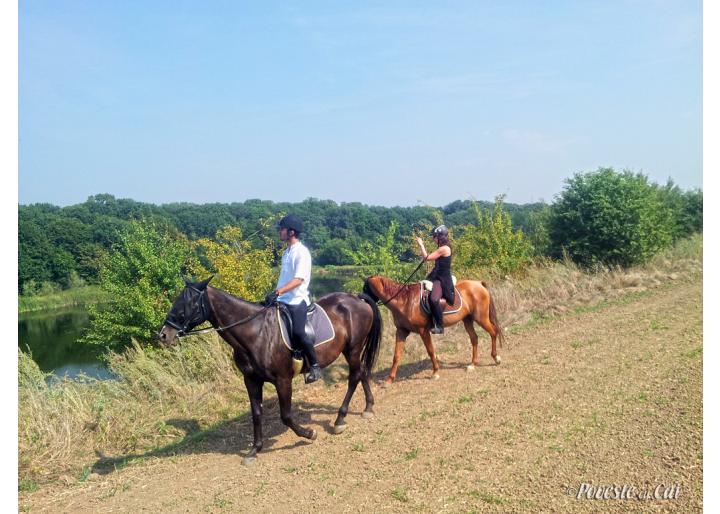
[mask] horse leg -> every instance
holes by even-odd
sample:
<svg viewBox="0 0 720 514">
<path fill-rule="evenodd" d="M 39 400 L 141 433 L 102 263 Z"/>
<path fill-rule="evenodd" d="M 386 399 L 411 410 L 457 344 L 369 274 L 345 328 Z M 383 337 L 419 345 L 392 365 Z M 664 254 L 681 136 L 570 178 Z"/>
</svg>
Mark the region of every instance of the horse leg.
<svg viewBox="0 0 720 514">
<path fill-rule="evenodd" d="M 403 328 L 397 328 L 396 333 L 396 341 L 392 367 L 389 375 L 385 383 L 385 386 L 390 386 L 395 381 L 397 370 L 404 348 L 406 339 L 409 334 L 409 331 Z"/>
<path fill-rule="evenodd" d="M 423 330 L 419 333 L 424 343 L 429 357 L 432 363 L 433 369 L 432 379 L 439 379 L 439 363 L 435 353 L 434 348 L 430 334 L 427 330 Z"/>
<path fill-rule="evenodd" d="M 363 372 L 361 366 L 357 365 L 350 368 L 350 372 L 347 391 L 345 397 L 341 406 L 334 424 L 333 431 L 334 434 L 341 434 L 347 427 L 344 421 L 348 411 L 350 401 L 355 391 L 361 376 Z"/>
<path fill-rule="evenodd" d="M 495 363 L 499 365 L 501 362 L 501 358 L 497 354 L 496 344 L 497 338 L 497 332 L 495 328 L 491 322 L 488 315 L 484 315 L 486 316 L 481 316 L 479 320 L 476 320 L 486 332 L 490 335 L 491 339 L 491 355 Z"/>
<path fill-rule="evenodd" d="M 364 371 L 362 377 L 362 384 L 364 391 L 365 395 L 366 405 L 365 409 L 362 414 L 362 418 L 369 419 L 374 416 L 373 405 L 374 407 L 374 398 L 371 390 L 369 376 L 369 372 Z"/>
<path fill-rule="evenodd" d="M 244 375 L 244 380 L 251 404 L 251 410 L 254 433 L 254 442 L 250 452 L 243 458 L 243 464 L 248 465 L 253 463 L 256 458 L 257 452 L 261 451 L 263 446 L 262 427 L 262 413 L 263 381 Z"/>
<path fill-rule="evenodd" d="M 296 435 L 312 440 L 316 440 L 317 432 L 313 429 L 306 429 L 298 425 L 293 419 L 291 411 L 292 385 L 291 379 L 285 378 L 278 378 L 275 385 L 280 406 L 281 415 L 281 419 L 283 423 L 294 431 Z"/>
<path fill-rule="evenodd" d="M 471 362 L 467 367 L 467 371 L 473 371 L 476 365 L 479 365 L 478 352 L 478 336 L 474 328 L 474 323 L 472 318 L 468 317 L 463 320 L 464 325 L 465 329 L 469 336 L 472 347 Z"/>
</svg>

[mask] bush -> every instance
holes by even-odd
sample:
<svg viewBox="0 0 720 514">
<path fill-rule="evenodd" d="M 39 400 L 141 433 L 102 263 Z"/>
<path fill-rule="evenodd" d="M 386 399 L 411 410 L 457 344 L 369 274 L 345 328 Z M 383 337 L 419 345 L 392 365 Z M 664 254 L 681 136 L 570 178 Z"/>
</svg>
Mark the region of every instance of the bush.
<svg viewBox="0 0 720 514">
<path fill-rule="evenodd" d="M 462 234 L 455 239 L 453 255 L 453 266 L 457 272 L 467 278 L 476 278 L 486 275 L 500 274 L 504 275 L 516 272 L 522 269 L 530 263 L 534 249 L 521 230 L 513 230 L 511 217 L 503 208 L 503 196 L 498 196 L 494 208 L 491 212 L 483 211 L 477 202 L 473 202 L 475 217 L 474 224 L 461 227 L 457 230 Z"/>
<path fill-rule="evenodd" d="M 628 171 L 617 173 L 611 168 L 602 168 L 596 171 L 577 175 L 567 180 L 567 185 L 557 201 L 553 206 L 549 222 L 552 256 L 560 257 L 564 249 L 574 261 L 586 266 L 597 264 L 628 266 L 644 262 L 659 250 L 668 246 L 672 240 L 672 231 L 675 219 L 672 210 L 663 202 L 658 188 L 649 183 L 646 176 Z"/>
<path fill-rule="evenodd" d="M 195 275 L 205 277 L 211 274 L 217 274 L 213 281 L 214 285 L 242 298 L 252 301 L 257 301 L 262 299 L 266 293 L 274 287 L 276 278 L 273 268 L 273 250 L 272 241 L 266 239 L 264 247 L 259 249 L 253 248 L 252 244 L 243 238 L 241 228 L 228 226 L 222 228 L 217 232 L 214 240 L 204 238 L 197 241 L 193 244 L 194 249 L 203 256 L 205 267 L 196 262 L 190 265 L 189 271 Z"/>
<path fill-rule="evenodd" d="M 401 281 L 407 278 L 407 274 L 412 270 L 412 264 L 402 263 L 400 257 L 407 249 L 408 243 L 404 241 L 398 241 L 396 235 L 398 227 L 398 223 L 392 220 L 385 233 L 377 237 L 374 242 L 366 241 L 362 242 L 358 251 L 347 250 L 347 254 L 355 265 L 361 267 L 361 273 L 346 282 L 344 288 L 348 291 L 360 291 L 364 280 L 368 275 L 380 274 L 391 278 L 397 281 Z"/>
<path fill-rule="evenodd" d="M 100 288 L 108 294 L 108 302 L 90 307 L 90 328 L 80 341 L 101 345 L 107 348 L 128 345 L 133 337 L 145 344 L 153 340 L 171 306 L 172 301 L 183 285 L 181 274 L 193 259 L 191 248 L 185 237 L 165 227 L 146 221 L 135 221 L 130 223 L 120 236 L 118 245 L 103 260 L 100 267 Z"/>
</svg>

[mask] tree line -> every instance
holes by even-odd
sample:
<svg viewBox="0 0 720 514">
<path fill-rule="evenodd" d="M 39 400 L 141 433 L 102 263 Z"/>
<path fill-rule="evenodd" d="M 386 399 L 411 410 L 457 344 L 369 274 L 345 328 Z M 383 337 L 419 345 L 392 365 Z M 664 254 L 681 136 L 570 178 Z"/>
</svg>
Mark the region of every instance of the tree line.
<svg viewBox="0 0 720 514">
<path fill-rule="evenodd" d="M 663 185 L 651 183 L 645 175 L 628 171 L 618 172 L 610 168 L 601 168 L 595 171 L 577 174 L 567 180 L 565 187 L 552 204 L 542 202 L 520 205 L 511 203 L 458 200 L 444 206 L 383 207 L 310 198 L 298 203 L 276 202 L 255 199 L 230 204 L 216 203 L 208 204 L 176 203 L 157 205 L 102 194 L 89 197 L 84 203 L 63 207 L 46 204 L 19 205 L 19 292 L 33 294 L 90 283 L 99 283 L 101 270 L 114 251 L 125 242 L 131 222 L 142 220 L 194 242 L 205 241 L 205 246 L 227 227 L 235 227 L 249 249 L 262 250 L 269 247 L 275 260 L 281 250 L 274 237 L 272 222 L 284 213 L 294 212 L 304 220 L 306 228 L 303 240 L 313 251 L 314 263 L 320 265 L 369 265 L 371 261 L 387 263 L 394 259 L 407 263 L 416 259 L 412 235 L 426 233 L 433 226 L 443 222 L 450 227 L 457 239 L 457 265 L 468 272 L 472 267 L 509 273 L 535 256 L 557 258 L 566 255 L 585 265 L 601 264 L 626 266 L 641 262 L 658 250 L 681 238 L 702 230 L 702 190 L 683 191 L 671 181 Z"/>
<path fill-rule="evenodd" d="M 261 222 L 289 212 L 295 213 L 303 219 L 306 229 L 303 240 L 313 250 L 314 262 L 319 265 L 354 265 L 353 253 L 362 250 L 364 242 L 374 240 L 383 234 L 392 221 L 397 224 L 397 237 L 409 237 L 420 227 L 424 228 L 443 221 L 450 226 L 465 225 L 473 219 L 475 202 L 458 200 L 443 207 L 383 207 L 310 198 L 298 203 L 275 202 L 255 199 L 229 204 L 216 203 L 208 204 L 177 203 L 158 205 L 118 198 L 108 194 L 90 196 L 84 203 L 65 207 L 43 204 L 19 205 L 19 263 L 18 284 L 20 293 L 30 294 L 98 282 L 101 262 L 113 248 L 121 242 L 121 236 L 132 220 L 146 220 L 172 229 L 192 240 L 212 238 L 225 226 L 238 227 L 246 236 L 267 231 Z M 530 229 L 530 217 L 548 206 L 544 203 L 524 204 L 504 204 L 515 226 Z M 251 237 L 249 241 L 257 249 L 266 243 L 261 237 Z M 492 209 L 492 202 L 477 202 L 483 208 Z"/>
</svg>

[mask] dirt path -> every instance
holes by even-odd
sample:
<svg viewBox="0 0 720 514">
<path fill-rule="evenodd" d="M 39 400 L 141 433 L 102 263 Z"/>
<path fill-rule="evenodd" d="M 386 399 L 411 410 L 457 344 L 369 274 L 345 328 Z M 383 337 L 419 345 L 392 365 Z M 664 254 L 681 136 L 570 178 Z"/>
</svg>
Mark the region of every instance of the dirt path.
<svg viewBox="0 0 720 514">
<path fill-rule="evenodd" d="M 509 336 L 512 347 L 501 350 L 502 366 L 492 366 L 487 341 L 483 344 L 483 366 L 468 374 L 469 344 L 462 328 L 452 330 L 438 343 L 442 379 L 433 382 L 421 342 L 415 336 L 408 341 L 409 354 L 392 389 L 375 388 L 377 418 L 367 421 L 358 416 L 364 405 L 361 392 L 352 400 L 348 431 L 335 437 L 328 432 L 345 391 L 345 384 L 299 386 L 293 405 L 301 422 L 320 429 L 319 439 L 310 445 L 282 427 L 274 398 L 266 393 L 265 449 L 254 467 L 242 467 L 239 452 L 247 447 L 252 434 L 245 420 L 229 422 L 177 454 L 146 459 L 82 484 L 66 488 L 52 488 L 21 496 L 19 507 L 23 511 L 84 512 L 411 512 L 565 512 L 666 511 L 696 512 L 702 510 L 702 286 L 700 281 L 657 290 L 647 295 L 548 322 Z M 634 486 L 630 494 L 662 492 L 680 497 L 672 500 L 577 500 L 580 484 Z M 392 338 L 384 337 L 384 357 L 375 378 L 385 378 Z"/>
</svg>

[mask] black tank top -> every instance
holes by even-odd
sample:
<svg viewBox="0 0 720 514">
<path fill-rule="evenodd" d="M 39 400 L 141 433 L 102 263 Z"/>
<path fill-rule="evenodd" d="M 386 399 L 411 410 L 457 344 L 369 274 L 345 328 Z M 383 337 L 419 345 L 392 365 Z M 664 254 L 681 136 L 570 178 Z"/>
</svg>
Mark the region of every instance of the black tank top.
<svg viewBox="0 0 720 514">
<path fill-rule="evenodd" d="M 451 262 L 452 256 L 444 256 L 436 259 L 434 268 L 435 274 L 438 278 L 444 276 L 450 277 L 451 273 Z"/>
</svg>

